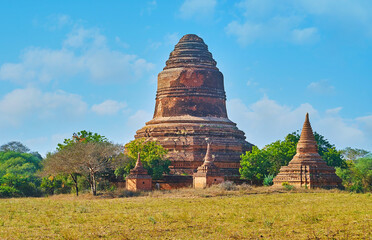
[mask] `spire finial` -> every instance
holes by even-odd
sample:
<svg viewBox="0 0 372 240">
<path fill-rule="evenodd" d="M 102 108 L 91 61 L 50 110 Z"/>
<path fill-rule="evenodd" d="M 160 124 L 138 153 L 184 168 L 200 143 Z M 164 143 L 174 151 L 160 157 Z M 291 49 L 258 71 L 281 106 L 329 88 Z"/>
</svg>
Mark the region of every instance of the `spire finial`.
<svg viewBox="0 0 372 240">
<path fill-rule="evenodd" d="M 140 152 L 138 152 L 138 156 L 135 168 L 143 167 L 142 164 L 140 157 Z"/>
<path fill-rule="evenodd" d="M 207 149 L 206 154 L 204 158 L 204 162 L 206 163 L 209 162 L 213 162 L 214 159 L 213 159 L 210 149 L 210 141 L 207 141 Z"/>
</svg>

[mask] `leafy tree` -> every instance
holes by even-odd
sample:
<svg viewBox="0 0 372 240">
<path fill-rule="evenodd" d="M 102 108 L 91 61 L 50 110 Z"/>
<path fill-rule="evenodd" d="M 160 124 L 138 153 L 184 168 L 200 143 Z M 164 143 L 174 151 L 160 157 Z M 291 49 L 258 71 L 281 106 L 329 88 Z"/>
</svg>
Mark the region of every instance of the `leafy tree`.
<svg viewBox="0 0 372 240">
<path fill-rule="evenodd" d="M 347 163 L 348 167 L 343 169 L 338 167 L 336 170 L 336 174 L 343 180 L 343 184 L 347 190 L 355 192 L 363 192 L 372 191 L 372 155 L 370 154 L 358 159 L 354 161 L 348 159 Z"/>
<path fill-rule="evenodd" d="M 97 191 L 97 182 L 103 175 L 109 171 L 113 171 L 116 167 L 120 165 L 123 158 L 123 150 L 122 146 L 106 142 L 90 142 L 78 141 L 72 144 L 68 144 L 55 152 L 47 156 L 44 162 L 44 166 L 43 173 L 52 175 L 65 174 L 70 175 L 74 182 L 76 193 L 78 196 L 78 182 L 77 180 L 78 176 L 82 176 L 86 178 L 89 183 L 93 195 L 96 195 Z"/>
<path fill-rule="evenodd" d="M 4 151 L 5 152 L 10 151 L 22 153 L 29 153 L 30 151 L 30 149 L 21 143 L 17 141 L 12 141 L 8 143 L 1 146 L 0 147 L 0 151 Z"/>
<path fill-rule="evenodd" d="M 348 148 L 346 148 L 342 150 L 341 151 L 343 158 L 347 159 L 345 160 L 350 160 L 354 161 L 359 158 L 364 157 L 369 153 L 368 151 L 361 149 L 346 147 Z"/>
<path fill-rule="evenodd" d="M 36 196 L 40 195 L 39 187 L 40 185 L 40 178 L 35 174 L 41 167 L 41 158 L 38 157 L 30 153 L 25 153 L 9 151 L 0 151 L 0 185 L 2 194 L 0 196 Z"/>
<path fill-rule="evenodd" d="M 240 170 L 241 177 L 256 183 L 262 183 L 264 176 L 272 175 L 276 176 L 279 172 L 281 166 L 286 166 L 296 153 L 296 147 L 300 137 L 299 131 L 287 135 L 283 141 L 277 141 L 267 145 L 261 150 L 256 147 L 253 148 L 252 152 L 247 152 L 241 156 L 241 166 Z M 318 152 L 327 163 L 330 166 L 346 168 L 346 164 L 340 152 L 335 149 L 334 145 L 330 144 L 323 136 L 315 132 L 314 136 L 318 146 Z"/>
<path fill-rule="evenodd" d="M 267 153 L 268 152 L 260 150 L 258 147 L 254 146 L 253 147 L 251 152 L 247 152 L 245 155 L 241 155 L 241 167 L 239 170 L 240 173 L 242 178 L 246 179 L 251 181 L 251 185 L 254 182 L 262 182 L 264 178 L 264 176 L 268 174 L 268 170 L 270 167 L 270 163 L 268 159 Z"/>
<path fill-rule="evenodd" d="M 131 169 L 134 168 L 138 154 L 140 151 L 141 160 L 145 169 L 146 169 L 153 179 L 161 179 L 164 173 L 166 174 L 169 173 L 170 160 L 166 159 L 167 150 L 162 147 L 158 142 L 154 141 L 145 141 L 145 138 L 141 138 L 132 141 L 125 145 L 125 154 L 128 160 L 125 164 L 118 168 L 114 174 L 124 176 L 128 175 Z"/>
<path fill-rule="evenodd" d="M 105 137 L 96 133 L 91 132 L 89 131 L 83 130 L 81 131 L 73 134 L 72 138 L 68 139 L 64 139 L 64 140 L 63 144 L 58 144 L 57 150 L 60 150 L 67 146 L 68 146 L 72 145 L 76 143 L 99 142 L 108 142 L 108 139 Z"/>
</svg>

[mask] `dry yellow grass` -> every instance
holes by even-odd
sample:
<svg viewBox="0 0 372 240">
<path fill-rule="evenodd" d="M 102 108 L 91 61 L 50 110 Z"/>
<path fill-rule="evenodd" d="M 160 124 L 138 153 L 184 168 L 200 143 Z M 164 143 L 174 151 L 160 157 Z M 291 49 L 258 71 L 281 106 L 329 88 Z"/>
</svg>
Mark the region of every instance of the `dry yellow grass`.
<svg viewBox="0 0 372 240">
<path fill-rule="evenodd" d="M 302 190 L 289 192 L 270 188 L 263 188 L 243 189 L 235 191 L 225 191 L 215 188 L 204 190 L 196 190 L 188 189 L 169 192 L 155 192 L 138 197 L 128 198 L 113 198 L 109 199 L 100 197 L 94 198 L 88 195 L 77 197 L 70 195 L 62 195 L 46 198 L 0 199 L 0 239 L 96 239 L 100 238 L 111 239 L 371 239 L 372 219 L 372 199 L 370 194 L 351 194 L 346 192 L 321 190 L 315 191 Z"/>
</svg>

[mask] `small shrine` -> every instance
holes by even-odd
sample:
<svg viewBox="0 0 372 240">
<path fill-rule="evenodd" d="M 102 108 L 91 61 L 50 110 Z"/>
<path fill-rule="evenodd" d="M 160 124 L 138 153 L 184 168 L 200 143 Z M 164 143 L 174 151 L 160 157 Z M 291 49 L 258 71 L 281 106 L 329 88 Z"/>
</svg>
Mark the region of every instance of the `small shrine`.
<svg viewBox="0 0 372 240">
<path fill-rule="evenodd" d="M 335 173 L 335 169 L 332 167 L 327 165 L 325 161 L 323 161 L 321 156 L 319 155 L 317 145 L 310 123 L 308 114 L 307 112 L 299 141 L 297 145 L 297 150 L 296 154 L 287 166 L 281 167 L 279 174 L 273 179 L 274 185 L 280 186 L 285 182 L 291 185 L 312 188 L 336 188 L 341 186 L 341 180 Z"/>
<path fill-rule="evenodd" d="M 214 159 L 211 153 L 210 147 L 210 143 L 208 141 L 207 145 L 207 149 L 203 164 L 197 168 L 197 172 L 194 173 L 193 178 L 193 184 L 194 188 L 205 188 L 210 186 L 214 184 L 219 184 L 223 182 L 224 182 L 224 175 L 220 170 L 214 163 Z"/>
<path fill-rule="evenodd" d="M 143 167 L 140 157 L 140 153 L 138 153 L 138 156 L 137 161 L 135 166 L 131 171 L 130 169 L 130 173 L 126 178 L 126 189 L 132 191 L 148 191 L 152 190 L 152 177 L 148 174 L 147 170 Z"/>
</svg>

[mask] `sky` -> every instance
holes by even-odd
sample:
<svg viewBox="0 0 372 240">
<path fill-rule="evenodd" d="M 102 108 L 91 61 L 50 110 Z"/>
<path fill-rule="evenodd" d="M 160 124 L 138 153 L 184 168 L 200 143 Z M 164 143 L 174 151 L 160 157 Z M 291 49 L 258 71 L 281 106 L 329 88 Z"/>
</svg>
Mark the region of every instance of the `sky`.
<svg viewBox="0 0 372 240">
<path fill-rule="evenodd" d="M 152 119 L 157 85 L 157 74 L 161 72 L 174 46 L 183 35 L 193 33 L 203 38 L 224 76 L 228 115 L 246 135 L 248 141 L 261 148 L 267 144 L 284 138 L 287 134 L 301 129 L 307 111 L 314 130 L 326 138 L 339 149 L 347 147 L 360 148 L 372 151 L 372 0 L 253 0 L 231 1 L 226 0 L 140 1 L 113 0 L 109 1 L 21 1 L 2 0 L 0 4 L 0 145 L 12 141 L 20 141 L 32 150 L 45 154 L 56 149 L 57 144 L 81 130 L 96 132 L 116 143 L 124 144 L 133 139 L 136 131 Z"/>
</svg>

